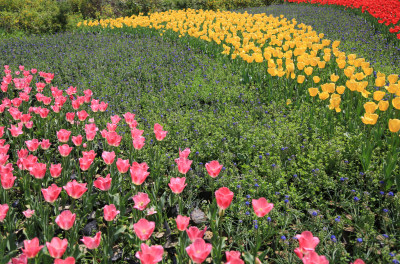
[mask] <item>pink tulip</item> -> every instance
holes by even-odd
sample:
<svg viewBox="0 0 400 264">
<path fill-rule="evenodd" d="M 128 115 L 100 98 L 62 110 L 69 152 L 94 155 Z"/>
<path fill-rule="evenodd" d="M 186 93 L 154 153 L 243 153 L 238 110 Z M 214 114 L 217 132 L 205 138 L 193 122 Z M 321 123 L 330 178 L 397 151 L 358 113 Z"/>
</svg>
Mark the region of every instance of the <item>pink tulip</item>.
<svg viewBox="0 0 400 264">
<path fill-rule="evenodd" d="M 184 149 L 186 150 L 181 151 L 181 149 L 179 149 L 179 157 L 182 159 L 187 159 L 190 153 L 191 152 L 189 148 Z"/>
<path fill-rule="evenodd" d="M 150 173 L 148 172 L 147 171 L 149 167 L 148 167 L 147 163 L 144 162 L 140 164 L 136 162 L 133 162 L 132 167 L 131 165 L 130 170 L 132 181 L 135 185 L 141 185 L 146 179 Z"/>
<path fill-rule="evenodd" d="M 104 219 L 107 221 L 113 221 L 116 216 L 121 212 L 119 211 L 117 211 L 115 205 L 113 204 L 109 205 L 104 206 L 103 210 L 104 212 Z"/>
<path fill-rule="evenodd" d="M 302 258 L 303 264 L 329 264 L 329 262 L 326 258 L 325 256 L 319 256 L 315 251 L 311 251 Z"/>
<path fill-rule="evenodd" d="M 8 129 L 13 137 L 17 137 L 22 134 L 23 134 L 22 128 L 23 127 L 19 125 L 17 126 L 11 125 L 11 128 L 8 128 Z"/>
<path fill-rule="evenodd" d="M 29 140 L 25 141 L 25 143 L 27 146 L 28 150 L 32 152 L 37 150 L 40 144 L 40 142 L 36 139 L 31 139 L 33 140 Z"/>
<path fill-rule="evenodd" d="M 28 263 L 28 259 L 26 254 L 22 254 L 17 258 L 12 258 L 12 262 L 10 263 L 15 264 L 26 264 Z"/>
<path fill-rule="evenodd" d="M 111 185 L 112 178 L 111 180 L 110 175 L 109 173 L 106 177 L 107 178 L 99 177 L 94 181 L 94 186 L 99 189 L 103 191 L 106 191 L 110 189 Z"/>
<path fill-rule="evenodd" d="M 191 217 L 189 217 L 178 215 L 176 219 L 176 221 L 177 227 L 179 231 L 185 231 L 185 230 L 189 224 L 190 218 Z"/>
<path fill-rule="evenodd" d="M 62 157 L 66 157 L 69 156 L 70 152 L 72 151 L 73 147 L 71 147 L 67 144 L 64 144 L 58 147 L 59 152 Z"/>
<path fill-rule="evenodd" d="M 26 218 L 30 218 L 34 215 L 35 211 L 35 210 L 28 209 L 22 212 Z"/>
<path fill-rule="evenodd" d="M 69 196 L 75 199 L 79 199 L 87 190 L 86 186 L 88 184 L 86 183 L 79 183 L 75 180 L 71 181 L 73 182 L 68 182 L 66 186 L 63 186 L 63 188 L 67 193 Z"/>
<path fill-rule="evenodd" d="M 111 119 L 112 123 L 117 124 L 118 124 L 121 119 L 118 115 L 113 115 L 115 116 L 111 116 Z"/>
<path fill-rule="evenodd" d="M 163 126 L 162 126 L 157 123 L 154 126 L 154 132 L 157 140 L 159 141 L 163 140 L 166 136 L 168 132 L 169 131 L 163 131 Z"/>
<path fill-rule="evenodd" d="M 50 170 L 50 173 L 53 178 L 57 178 L 61 175 L 62 169 L 61 164 L 51 164 L 51 166 L 49 170 Z"/>
<path fill-rule="evenodd" d="M 68 230 L 72 227 L 74 223 L 76 218 L 76 214 L 72 214 L 71 212 L 72 211 L 66 210 L 56 217 L 55 221 L 60 228 L 64 230 Z"/>
<path fill-rule="evenodd" d="M 0 173 L 1 174 L 0 178 L 1 180 L 1 184 L 3 188 L 3 189 L 8 190 L 6 189 L 11 189 L 14 185 L 14 184 L 16 177 L 15 178 L 11 172 L 9 173 Z"/>
<path fill-rule="evenodd" d="M 82 111 L 77 112 L 78 119 L 81 121 L 85 121 L 86 119 L 89 115 L 85 110 L 80 110 Z"/>
<path fill-rule="evenodd" d="M 51 257 L 58 259 L 62 257 L 62 256 L 65 252 L 68 246 L 68 240 L 66 239 L 61 240 L 61 239 L 57 237 L 53 237 L 50 243 L 46 241 L 46 245 L 49 253 Z"/>
<path fill-rule="evenodd" d="M 39 240 L 36 236 L 34 239 L 30 240 L 24 240 L 24 248 L 22 248 L 23 253 L 28 257 L 26 258 L 35 258 L 38 253 L 44 246 L 39 246 Z"/>
<path fill-rule="evenodd" d="M 147 193 L 138 192 L 140 193 L 136 194 L 133 198 L 134 202 L 135 203 L 134 208 L 139 210 L 142 211 L 143 211 L 151 200 L 149 198 Z"/>
<path fill-rule="evenodd" d="M 119 158 L 118 159 L 116 163 L 117 167 L 117 168 L 120 173 L 126 173 L 129 169 L 130 165 L 129 163 L 129 159 L 123 160 Z"/>
<path fill-rule="evenodd" d="M 168 184 L 171 190 L 176 194 L 177 194 L 181 193 L 187 184 L 185 184 L 186 177 L 181 178 L 177 178 L 179 177 L 175 178 L 172 178 L 170 179 L 170 183 Z"/>
<path fill-rule="evenodd" d="M 142 135 L 144 131 L 145 130 L 140 130 L 135 127 L 131 129 L 131 135 L 132 139 L 134 139 L 142 136 Z"/>
<path fill-rule="evenodd" d="M 42 194 L 43 194 L 45 201 L 50 202 L 48 203 L 53 203 L 58 197 L 62 189 L 62 188 L 57 186 L 56 184 L 53 184 L 46 189 L 41 189 Z"/>
<path fill-rule="evenodd" d="M 111 165 L 113 163 L 116 156 L 114 151 L 111 152 L 103 151 L 102 156 L 103 159 L 106 164 Z"/>
<path fill-rule="evenodd" d="M 73 112 L 69 112 L 71 113 L 66 113 L 66 119 L 69 123 L 73 124 L 74 122 L 75 113 Z"/>
<path fill-rule="evenodd" d="M 101 232 L 99 232 L 92 238 L 93 237 L 88 237 L 84 236 L 81 240 L 85 245 L 88 249 L 95 249 L 99 246 L 101 239 Z"/>
<path fill-rule="evenodd" d="M 162 259 L 162 258 L 164 251 L 163 247 L 159 245 L 149 247 L 147 244 L 142 243 L 141 246 L 141 251 L 137 252 L 135 255 L 141 262 L 143 264 L 155 264 L 163 260 Z"/>
<path fill-rule="evenodd" d="M 134 120 L 135 116 L 136 115 L 129 112 L 126 113 L 122 116 L 125 118 L 125 122 L 128 124 L 132 124 Z"/>
<path fill-rule="evenodd" d="M 212 249 L 212 245 L 207 243 L 202 239 L 198 238 L 190 245 L 185 249 L 187 253 L 194 263 L 200 263 L 204 262 L 207 257 L 210 253 Z"/>
<path fill-rule="evenodd" d="M 108 103 L 102 102 L 99 104 L 99 108 L 100 112 L 105 112 L 108 106 Z"/>
<path fill-rule="evenodd" d="M 314 237 L 312 233 L 309 231 L 305 231 L 300 234 L 302 235 L 296 235 L 297 240 L 298 238 L 299 244 L 299 248 L 296 248 L 294 251 L 299 258 L 303 260 L 303 256 L 312 251 L 315 251 L 315 247 L 317 246 L 319 242 L 319 238 L 318 237 Z"/>
<path fill-rule="evenodd" d="M 218 207 L 223 210 L 225 210 L 228 208 L 232 201 L 234 195 L 235 194 L 226 187 L 222 187 L 216 191 L 215 194 L 217 202 Z"/>
<path fill-rule="evenodd" d="M 219 174 L 223 166 L 224 165 L 219 164 L 219 162 L 215 160 L 208 163 L 207 162 L 205 166 L 208 173 L 212 178 L 216 178 Z"/>
<path fill-rule="evenodd" d="M 41 148 L 44 150 L 50 149 L 49 148 L 51 145 L 50 141 L 47 139 L 42 139 L 42 141 L 40 143 Z"/>
<path fill-rule="evenodd" d="M 83 139 L 82 135 L 77 135 L 79 136 L 72 136 L 72 141 L 75 146 L 80 146 L 82 143 Z"/>
<path fill-rule="evenodd" d="M 155 228 L 155 222 L 151 222 L 143 218 L 133 225 L 135 233 L 139 238 L 140 240 L 144 241 L 150 238 Z"/>
<path fill-rule="evenodd" d="M 8 204 L 3 204 L 1 205 L 0 203 L 0 222 L 3 222 L 6 216 L 9 209 L 9 208 Z"/>
<path fill-rule="evenodd" d="M 132 142 L 133 145 L 136 150 L 138 150 L 142 149 L 145 144 L 144 141 L 145 143 L 145 137 L 140 136 L 135 138 L 134 138 Z"/>
<path fill-rule="evenodd" d="M 176 164 L 177 162 L 178 167 L 178 171 L 183 174 L 186 174 L 189 170 L 192 163 L 192 160 L 189 160 L 185 158 L 177 158 L 179 159 L 175 159 Z"/>
<path fill-rule="evenodd" d="M 55 259 L 54 264 L 75 264 L 75 258 L 73 257 L 68 257 L 64 260 L 60 259 Z"/>
<path fill-rule="evenodd" d="M 258 217 L 262 217 L 269 213 L 273 208 L 274 206 L 274 204 L 270 203 L 263 197 L 262 197 L 257 200 L 256 199 L 252 199 L 253 210 Z"/>
<path fill-rule="evenodd" d="M 198 238 L 203 238 L 204 235 L 207 229 L 207 227 L 203 228 L 205 229 L 200 231 L 197 227 L 192 226 L 188 228 L 190 229 L 186 229 L 187 234 L 190 240 L 193 242 Z"/>
<path fill-rule="evenodd" d="M 93 162 L 93 160 L 89 158 L 83 157 L 84 158 L 79 158 L 79 162 L 81 170 L 86 171 L 88 170 Z"/>
<path fill-rule="evenodd" d="M 108 144 L 111 146 L 119 147 L 118 146 L 120 145 L 122 138 L 123 137 L 119 135 L 115 132 L 108 132 L 106 135 L 106 139 Z"/>
<path fill-rule="evenodd" d="M 37 179 L 43 179 L 46 173 L 46 164 L 42 163 L 35 163 L 30 170 L 30 174 L 33 176 Z"/>
<path fill-rule="evenodd" d="M 361 259 L 357 259 L 354 261 L 355 262 L 350 264 L 365 264 L 365 262 Z"/>
<path fill-rule="evenodd" d="M 64 143 L 68 142 L 69 138 L 71 134 L 71 131 L 69 131 L 65 129 L 62 129 L 57 132 L 57 136 L 58 140 L 62 143 Z"/>
<path fill-rule="evenodd" d="M 229 261 L 236 258 L 240 258 L 241 257 L 241 253 L 238 251 L 226 251 L 225 253 L 227 261 Z"/>
</svg>

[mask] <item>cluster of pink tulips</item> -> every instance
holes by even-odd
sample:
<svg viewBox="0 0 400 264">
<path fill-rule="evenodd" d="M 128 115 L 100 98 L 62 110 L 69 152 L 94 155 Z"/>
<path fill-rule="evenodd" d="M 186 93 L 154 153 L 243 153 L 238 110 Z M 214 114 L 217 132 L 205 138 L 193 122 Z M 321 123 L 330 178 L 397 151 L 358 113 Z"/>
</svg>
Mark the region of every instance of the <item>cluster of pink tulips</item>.
<svg viewBox="0 0 400 264">
<path fill-rule="evenodd" d="M 125 174 L 130 174 L 128 180 L 133 192 L 133 230 L 127 231 L 134 233 L 137 251 L 135 255 L 143 264 L 152 264 L 161 262 L 165 257 L 164 248 L 159 245 L 151 245 L 151 238 L 158 224 L 150 217 L 158 212 L 153 208 L 148 208 L 149 204 L 157 199 L 143 185 L 150 175 L 148 163 L 134 161 L 130 153 L 126 156 L 118 150 L 124 139 L 117 131 L 122 118 L 117 115 L 111 116 L 111 121 L 101 132 L 95 121 L 99 116 L 94 115 L 99 111 L 104 112 L 107 108 L 107 103 L 92 99 L 93 92 L 86 89 L 80 97 L 76 87 L 70 87 L 65 91 L 53 87 L 47 89 L 55 74 L 40 72 L 38 77 L 36 68 L 28 71 L 21 65 L 13 78 L 11 69 L 5 65 L 5 73 L 1 85 L 3 96 L 0 107 L 2 115 L 0 130 L 0 169 L 1 180 L 0 229 L 6 231 L 10 240 L 4 239 L 0 243 L 6 243 L 1 248 L 7 248 L 9 252 L 17 250 L 11 235 L 15 230 L 14 219 L 18 217 L 18 212 L 10 207 L 16 182 L 22 189 L 27 209 L 22 212 L 26 237 L 23 243 L 22 253 L 17 257 L 9 255 L 10 263 L 28 263 L 28 259 L 40 258 L 41 253 L 54 259 L 54 263 L 63 263 L 74 264 L 83 253 L 78 245 L 80 241 L 92 253 L 94 259 L 100 258 L 96 253 L 102 243 L 105 252 L 114 246 L 114 234 L 110 231 L 117 223 L 117 216 L 127 214 L 124 203 L 111 198 L 125 182 Z M 202 263 L 211 255 L 217 262 L 221 262 L 221 243 L 207 243 L 204 238 L 207 227 L 202 230 L 195 226 L 189 226 L 190 217 L 184 215 L 180 195 L 188 184 L 185 177 L 171 177 L 168 184 L 173 196 L 178 198 L 180 214 L 175 219 L 180 235 L 180 245 L 184 250 L 178 251 L 179 258 L 183 260 L 188 256 L 193 263 Z M 95 204 L 91 199 L 93 192 L 98 192 L 108 203 L 101 208 L 104 220 L 107 224 L 107 229 L 96 233 L 93 237 L 84 236 L 79 239 L 77 232 L 81 228 L 83 212 L 75 209 L 80 202 L 82 210 Z M 319 239 L 307 231 L 297 236 L 300 246 L 294 251 L 304 263 L 328 263 L 327 259 L 314 251 Z M 222 187 L 215 191 L 216 209 L 209 208 L 214 219 L 210 219 L 212 232 L 218 237 L 218 219 L 222 219 L 234 197 L 234 193 L 226 187 Z M 140 130 L 134 114 L 126 112 L 123 117 L 131 132 L 128 146 L 132 152 L 142 149 L 146 140 L 142 135 L 145 130 Z M 266 216 L 275 206 L 265 198 L 252 199 L 254 214 L 260 218 Z M 192 162 L 189 158 L 190 149 L 179 150 L 179 158 L 175 159 L 178 171 L 185 176 L 190 169 Z M 211 178 L 217 178 L 223 166 L 216 160 L 206 163 L 205 168 Z M 225 251 L 226 263 L 232 264 L 245 263 L 239 251 Z M 154 124 L 154 137 L 159 141 L 164 140 L 168 133 L 160 124 Z M 95 140 L 103 140 L 105 147 L 100 158 L 92 148 Z M 105 177 L 98 175 L 94 177 L 97 167 L 101 163 L 105 164 L 107 173 Z M 43 231 L 40 237 L 34 236 L 36 230 L 30 230 L 31 223 L 37 223 Z M 55 225 L 62 230 L 59 236 L 54 236 L 54 231 L 50 227 Z M 36 92 L 31 88 L 34 77 L 36 77 Z M 76 179 L 68 180 L 72 172 L 77 175 Z M 261 262 L 254 254 L 254 263 Z M 8 255 L 6 250 L 0 255 Z M 354 263 L 363 263 L 360 259 Z M 35 107 L 33 97 L 37 100 Z M 41 217 L 39 221 L 34 217 Z"/>
</svg>

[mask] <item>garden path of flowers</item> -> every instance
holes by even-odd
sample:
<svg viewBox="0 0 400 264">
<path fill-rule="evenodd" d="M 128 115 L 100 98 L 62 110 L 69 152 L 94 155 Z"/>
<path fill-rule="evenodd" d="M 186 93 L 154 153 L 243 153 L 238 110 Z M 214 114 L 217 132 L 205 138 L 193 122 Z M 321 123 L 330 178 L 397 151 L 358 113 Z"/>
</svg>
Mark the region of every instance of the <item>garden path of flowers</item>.
<svg viewBox="0 0 400 264">
<path fill-rule="evenodd" d="M 0 159 L 0 249 L 1 263 L 245 263 L 397 263 L 400 215 L 398 158 L 400 121 L 400 82 L 397 74 L 374 72 L 371 62 L 340 50 L 340 41 L 328 39 L 300 21 L 262 14 L 186 10 L 95 21 L 82 21 L 77 32 L 12 39 L 0 42 L 0 64 L 5 65 L 1 84 Z"/>
</svg>

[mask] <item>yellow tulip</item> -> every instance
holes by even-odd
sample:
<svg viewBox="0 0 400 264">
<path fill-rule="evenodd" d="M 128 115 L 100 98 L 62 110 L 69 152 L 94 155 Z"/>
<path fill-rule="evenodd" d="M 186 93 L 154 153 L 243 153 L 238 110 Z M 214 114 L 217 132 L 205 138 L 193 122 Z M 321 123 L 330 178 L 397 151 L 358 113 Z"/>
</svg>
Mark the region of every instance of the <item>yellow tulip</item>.
<svg viewBox="0 0 400 264">
<path fill-rule="evenodd" d="M 364 104 L 364 108 L 367 114 L 373 114 L 376 110 L 378 106 L 373 102 L 368 102 Z"/>
<path fill-rule="evenodd" d="M 330 77 L 330 78 L 332 82 L 336 82 L 339 78 L 339 76 L 334 74 L 334 72 Z"/>
<path fill-rule="evenodd" d="M 310 88 L 308 89 L 310 96 L 315 97 L 319 92 L 318 88 Z"/>
<path fill-rule="evenodd" d="M 292 103 L 291 99 L 287 99 L 286 104 L 288 105 L 292 104 Z"/>
<path fill-rule="evenodd" d="M 392 74 L 387 77 L 387 78 L 390 84 L 392 84 L 396 83 L 396 82 L 398 79 L 398 75 L 394 74 Z"/>
<path fill-rule="evenodd" d="M 389 119 L 388 126 L 389 124 L 389 130 L 394 133 L 397 133 L 400 129 L 400 120 L 398 119 Z"/>
<path fill-rule="evenodd" d="M 308 76 L 312 74 L 313 70 L 313 68 L 311 67 L 306 67 L 304 70 L 304 72 L 307 74 L 305 75 L 309 75 Z"/>
<path fill-rule="evenodd" d="M 373 95 L 373 99 L 376 101 L 378 101 L 382 100 L 386 93 L 382 91 L 375 91 Z"/>
<path fill-rule="evenodd" d="M 319 83 L 320 81 L 320 77 L 318 76 L 314 76 L 313 79 L 314 83 Z"/>
<path fill-rule="evenodd" d="M 383 87 L 384 86 L 386 82 L 384 77 L 379 77 L 377 78 L 376 78 L 375 82 L 375 86 L 379 87 Z"/>
<path fill-rule="evenodd" d="M 397 98 L 392 99 L 392 105 L 395 107 L 393 108 L 400 109 L 400 97 L 395 97 Z"/>
<path fill-rule="evenodd" d="M 363 117 L 361 117 L 363 123 L 369 125 L 375 125 L 377 121 L 378 117 L 378 115 L 376 114 L 369 114 L 365 113 Z"/>
<path fill-rule="evenodd" d="M 323 93 L 319 93 L 319 98 L 322 100 L 327 100 L 325 99 L 329 98 L 329 93 L 327 92 L 321 92 Z"/>
<path fill-rule="evenodd" d="M 326 64 L 326 62 L 324 61 L 319 61 L 318 63 L 318 67 L 321 69 L 325 68 Z"/>
<path fill-rule="evenodd" d="M 398 84 L 389 84 L 389 86 L 385 86 L 386 90 L 390 93 L 397 93 L 399 91 L 399 87 L 400 87 Z"/>
<path fill-rule="evenodd" d="M 381 100 L 380 102 L 379 100 L 378 106 L 379 110 L 384 112 L 385 111 L 387 110 L 389 106 L 389 102 L 387 101 L 385 101 Z"/>
<path fill-rule="evenodd" d="M 334 108 L 338 108 L 340 104 L 341 100 L 341 98 L 339 94 L 332 94 L 330 101 L 330 105 L 332 106 L 332 110 Z"/>
<path fill-rule="evenodd" d="M 305 76 L 303 75 L 298 75 L 297 80 L 298 83 L 301 84 L 304 82 L 305 78 Z"/>
<path fill-rule="evenodd" d="M 339 94 L 343 94 L 345 90 L 345 86 L 337 86 L 336 88 L 336 92 Z"/>
<path fill-rule="evenodd" d="M 335 83 L 324 83 L 326 84 L 322 84 L 321 87 L 322 91 L 330 93 L 334 93 L 335 91 Z"/>
</svg>

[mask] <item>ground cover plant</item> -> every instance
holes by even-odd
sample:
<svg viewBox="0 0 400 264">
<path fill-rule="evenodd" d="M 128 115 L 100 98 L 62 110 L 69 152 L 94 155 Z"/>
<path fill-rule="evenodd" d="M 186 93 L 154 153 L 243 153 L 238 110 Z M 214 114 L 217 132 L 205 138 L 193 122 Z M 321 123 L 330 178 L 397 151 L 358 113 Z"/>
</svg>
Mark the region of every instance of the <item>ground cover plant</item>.
<svg viewBox="0 0 400 264">
<path fill-rule="evenodd" d="M 2 55 L 0 63 L 8 65 L 2 87 L 10 101 L 3 99 L 4 163 L 13 164 L 15 181 L 10 173 L 10 165 L 2 165 L 2 203 L 4 207 L 1 246 L 8 258 L 19 256 L 21 247 L 39 263 L 51 263 L 55 257 L 73 257 L 80 263 L 103 261 L 155 263 L 159 262 L 198 263 L 205 261 L 236 263 L 253 262 L 256 254 L 265 263 L 317 262 L 348 263 L 362 257 L 367 263 L 396 261 L 399 215 L 399 200 L 395 187 L 387 185 L 382 172 L 388 167 L 381 157 L 389 156 L 397 139 L 387 128 L 387 120 L 371 129 L 355 117 L 352 123 L 342 122 L 353 118 L 328 110 L 324 101 L 309 98 L 307 86 L 289 79 L 265 77 L 261 66 L 228 59 L 219 46 L 166 31 L 127 28 L 123 30 L 102 30 L 11 39 L 0 44 Z M 360 158 L 366 150 L 359 144 L 375 134 L 379 140 L 371 151 L 368 170 Z M 44 202 L 43 190 L 54 184 L 65 187 L 58 199 L 51 203 Z M 59 221 L 67 210 L 76 215 L 72 230 Z M 68 185 L 74 185 L 74 180 L 86 185 L 83 194 L 70 194 Z M 142 218 L 148 219 L 151 232 L 142 235 L 136 227 L 146 223 Z M 32 123 L 24 121 L 17 111 L 32 114 Z M 67 248 L 64 254 L 51 249 L 58 243 Z M 56 166 L 50 171 L 51 164 L 61 164 L 61 174 L 58 178 Z M 350 92 L 349 86 L 345 91 L 359 100 L 368 99 Z M 362 104 L 352 109 L 361 115 L 364 108 Z M 146 201 L 140 193 L 146 193 L 151 202 L 145 207 Z M 14 138 L 11 132 L 19 132 L 21 127 L 23 134 Z M 146 244 L 164 246 L 148 248 L 140 239 L 146 240 Z M 35 139 L 45 147 L 35 149 Z M 190 229 L 185 218 L 178 215 L 190 216 Z M 34 67 L 52 74 L 29 70 Z M 14 88 L 24 88 L 25 93 L 16 92 Z M 58 240 L 53 237 L 67 239 L 67 244 Z M 209 230 L 205 234 L 193 227 Z M 193 236 L 202 237 L 192 243 Z M 63 153 L 72 146 L 70 154 Z M 265 196 L 268 202 L 257 199 Z M 46 249 L 39 248 L 48 242 Z M 38 173 L 34 167 L 43 168 Z M 344 78 L 339 70 L 335 73 Z M 27 123 L 23 128 L 17 124 Z"/>
</svg>

